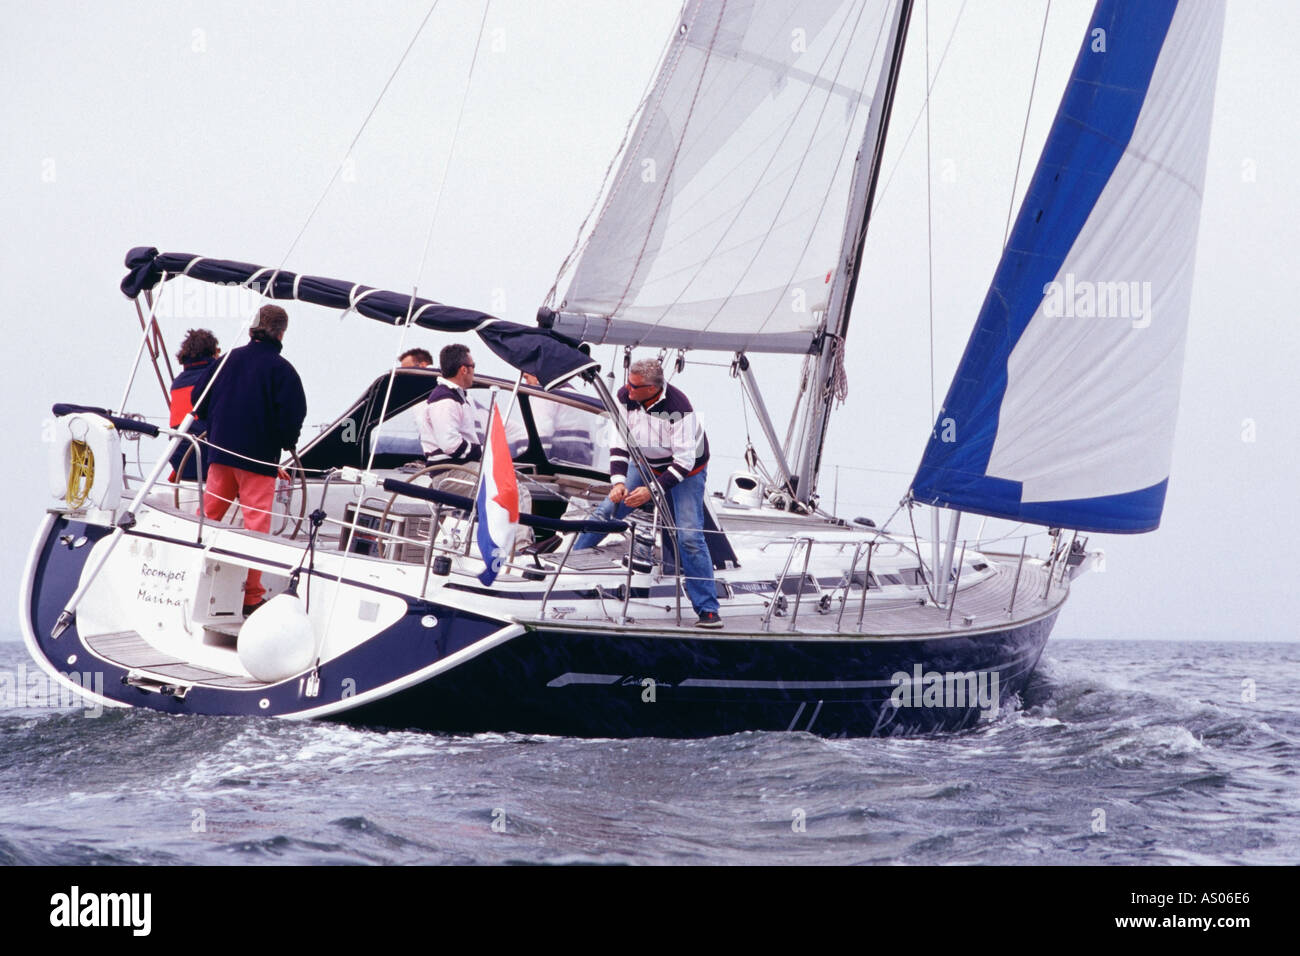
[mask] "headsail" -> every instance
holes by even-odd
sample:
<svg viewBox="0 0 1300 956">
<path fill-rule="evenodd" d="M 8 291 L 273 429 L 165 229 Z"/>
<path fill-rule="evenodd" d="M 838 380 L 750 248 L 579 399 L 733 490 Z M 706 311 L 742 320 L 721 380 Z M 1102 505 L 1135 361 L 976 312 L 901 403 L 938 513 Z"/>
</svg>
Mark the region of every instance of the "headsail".
<svg viewBox="0 0 1300 956">
<path fill-rule="evenodd" d="M 1166 490 L 1178 402 L 1197 233 L 1223 20 L 1222 3 L 1161 0 L 1100 0 L 1022 207 L 912 485 L 915 500 L 989 515 L 1098 532 L 1142 532 L 1158 526 Z"/>
<path fill-rule="evenodd" d="M 565 300 L 553 316 L 554 329 L 585 341 L 652 346 L 787 352 L 809 352 L 835 278 L 843 268 L 841 248 L 855 161 L 882 70 L 888 66 L 895 0 L 689 0 L 598 220 L 574 268 Z"/>
</svg>

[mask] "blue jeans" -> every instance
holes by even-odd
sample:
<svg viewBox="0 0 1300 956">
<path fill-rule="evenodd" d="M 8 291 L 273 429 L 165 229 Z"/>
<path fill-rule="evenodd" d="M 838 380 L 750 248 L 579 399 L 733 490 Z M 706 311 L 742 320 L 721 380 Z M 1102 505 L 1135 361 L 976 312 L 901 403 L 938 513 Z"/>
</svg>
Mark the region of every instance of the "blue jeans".
<svg viewBox="0 0 1300 956">
<path fill-rule="evenodd" d="M 717 613 L 719 609 L 712 563 L 702 527 L 707 468 L 679 482 L 667 492 L 673 510 L 686 594 L 697 614 L 709 612 Z M 622 503 L 616 505 L 607 498 L 597 509 L 594 520 L 621 519 L 632 510 Z M 595 547 L 603 538 L 604 534 L 584 533 L 576 540 L 575 551 Z M 626 487 L 628 493 L 645 483 L 635 465 L 629 464 Z"/>
</svg>

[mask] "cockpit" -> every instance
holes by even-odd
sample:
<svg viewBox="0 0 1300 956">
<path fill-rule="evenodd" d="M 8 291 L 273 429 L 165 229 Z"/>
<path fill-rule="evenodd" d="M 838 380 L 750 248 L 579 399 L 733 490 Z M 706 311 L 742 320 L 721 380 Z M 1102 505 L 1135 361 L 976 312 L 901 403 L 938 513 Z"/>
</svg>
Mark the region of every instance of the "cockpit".
<svg viewBox="0 0 1300 956">
<path fill-rule="evenodd" d="M 481 434 L 485 429 L 494 394 L 501 404 L 511 454 L 517 464 L 530 465 L 541 474 L 569 471 L 602 478 L 609 474 L 609 440 L 606 414 L 597 397 L 580 392 L 581 385 L 563 386 L 551 392 L 522 384 L 514 408 L 510 409 L 513 382 L 479 375 L 468 391 Z M 414 412 L 439 382 L 435 369 L 397 368 L 391 378 L 388 372 L 376 378 L 360 397 L 335 421 L 298 451 L 302 466 L 312 472 L 344 467 L 392 469 L 423 458 Z"/>
<path fill-rule="evenodd" d="M 599 499 L 608 488 L 610 431 L 608 417 L 597 397 L 583 392 L 581 382 L 548 391 L 522 384 L 513 398 L 514 382 L 478 375 L 468 391 L 480 435 L 485 433 L 492 402 L 499 402 L 512 457 L 531 494 L 531 513 L 558 519 L 569 510 L 569 501 L 576 491 L 581 498 Z M 413 474 L 424 469 L 424 454 L 415 420 L 416 411 L 439 381 L 437 369 L 399 368 L 378 376 L 346 411 L 298 451 L 303 470 L 312 475 L 347 467 L 380 471 L 400 470 Z"/>
</svg>

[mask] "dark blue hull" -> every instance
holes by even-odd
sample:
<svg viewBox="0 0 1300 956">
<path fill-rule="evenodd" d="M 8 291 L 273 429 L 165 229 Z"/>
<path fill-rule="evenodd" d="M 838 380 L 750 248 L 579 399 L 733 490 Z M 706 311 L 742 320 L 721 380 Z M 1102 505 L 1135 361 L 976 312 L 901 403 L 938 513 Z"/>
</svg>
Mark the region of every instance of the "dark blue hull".
<svg viewBox="0 0 1300 956">
<path fill-rule="evenodd" d="M 531 632 L 404 692 L 353 710 L 342 718 L 360 724 L 467 732 L 493 730 L 576 736 L 630 737 L 635 736 L 700 737 L 754 730 L 803 730 L 826 736 L 864 736 L 963 730 L 981 721 L 980 706 L 932 706 L 917 698 L 897 707 L 892 700 L 904 682 L 890 679 L 896 674 L 935 673 L 983 673 L 1000 709 L 1012 705 L 1035 667 L 1055 620 L 1054 616 L 1006 630 L 967 637 L 911 641 L 853 640 L 726 639 L 713 637 L 637 636 L 544 631 Z"/>
<path fill-rule="evenodd" d="M 1013 704 L 1023 690 L 1049 636 L 1057 613 L 997 630 L 928 639 L 727 636 L 726 632 L 638 633 L 547 628 L 509 635 L 504 622 L 434 603 L 407 599 L 407 615 L 357 648 L 321 666 L 319 691 L 313 696 L 302 677 L 271 686 L 235 689 L 194 684 L 181 696 L 125 684 L 129 669 L 102 658 L 73 625 L 56 640 L 49 632 L 78 579 L 90 548 L 70 546 L 69 539 L 102 537 L 107 530 L 59 518 L 39 549 L 32 572 L 26 612 L 35 653 L 57 670 L 72 670 L 66 661 L 75 654 L 79 668 L 102 671 L 103 696 L 117 702 L 169 712 L 219 715 L 316 716 L 367 726 L 453 732 L 509 731 L 574 736 L 622 737 L 639 736 L 700 737 L 754 730 L 801 730 L 827 736 L 863 736 L 962 730 Z M 393 685 L 459 652 L 467 652 L 462 662 L 395 691 Z M 433 628 L 421 622 L 430 614 L 438 621 Z"/>
</svg>

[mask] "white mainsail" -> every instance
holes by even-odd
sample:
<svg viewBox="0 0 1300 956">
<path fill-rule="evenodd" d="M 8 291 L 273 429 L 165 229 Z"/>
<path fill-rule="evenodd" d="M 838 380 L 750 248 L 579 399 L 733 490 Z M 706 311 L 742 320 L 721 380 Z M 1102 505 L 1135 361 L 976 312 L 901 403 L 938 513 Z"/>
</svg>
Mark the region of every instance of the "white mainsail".
<svg viewBox="0 0 1300 956">
<path fill-rule="evenodd" d="M 810 351 L 835 280 L 843 270 L 842 247 L 855 165 L 882 70 L 888 66 L 895 0 L 690 0 L 592 230 L 573 268 L 567 293 L 554 318 L 554 329 L 593 343 L 800 353 Z"/>
</svg>

